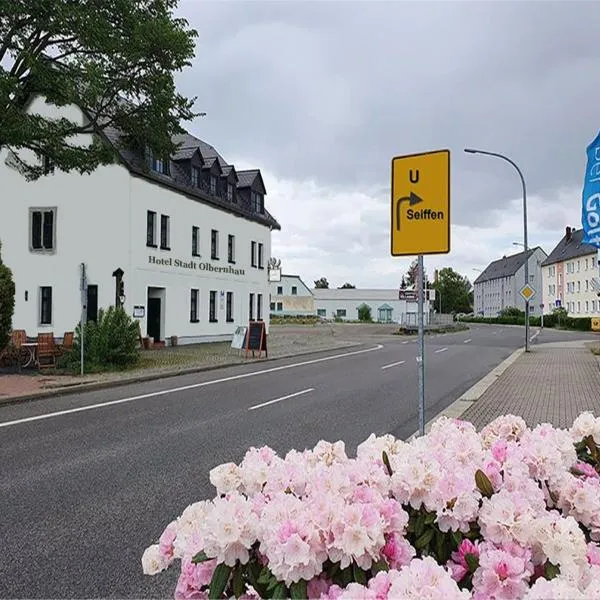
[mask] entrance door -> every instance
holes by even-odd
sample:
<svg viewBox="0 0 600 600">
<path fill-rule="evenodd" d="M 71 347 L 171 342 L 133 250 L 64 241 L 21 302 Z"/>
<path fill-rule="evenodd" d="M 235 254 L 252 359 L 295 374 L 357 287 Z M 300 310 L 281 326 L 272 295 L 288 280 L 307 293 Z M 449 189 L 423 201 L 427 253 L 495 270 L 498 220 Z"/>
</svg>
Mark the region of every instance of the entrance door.
<svg viewBox="0 0 600 600">
<path fill-rule="evenodd" d="M 148 298 L 147 330 L 147 335 L 153 338 L 155 342 L 159 342 L 161 338 L 160 336 L 161 332 L 161 298 L 157 298 Z"/>
<path fill-rule="evenodd" d="M 92 321 L 97 322 L 98 312 L 98 285 L 87 285 L 87 321 Z"/>
</svg>

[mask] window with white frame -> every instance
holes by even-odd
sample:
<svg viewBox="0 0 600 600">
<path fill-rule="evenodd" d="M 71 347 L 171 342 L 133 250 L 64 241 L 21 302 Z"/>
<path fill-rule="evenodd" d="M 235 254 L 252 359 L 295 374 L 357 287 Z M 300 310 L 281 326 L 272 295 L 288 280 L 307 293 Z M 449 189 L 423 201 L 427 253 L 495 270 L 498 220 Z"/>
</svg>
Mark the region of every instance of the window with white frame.
<svg viewBox="0 0 600 600">
<path fill-rule="evenodd" d="M 199 245 L 200 240 L 199 239 L 199 227 L 195 226 L 192 226 L 192 256 L 198 257 L 200 256 Z"/>
<path fill-rule="evenodd" d="M 233 292 L 229 291 L 226 294 L 226 321 L 229 323 L 234 321 L 233 312 Z"/>
<path fill-rule="evenodd" d="M 199 289 L 191 289 L 190 302 L 190 322 L 195 323 L 199 322 L 198 314 L 199 302 Z"/>
<path fill-rule="evenodd" d="M 161 220 L 160 243 L 160 248 L 166 250 L 170 250 L 170 217 L 161 213 Z"/>
<path fill-rule="evenodd" d="M 234 262 L 235 264 L 235 236 L 230 234 L 228 236 L 228 262 L 233 264 Z"/>
<path fill-rule="evenodd" d="M 30 208 L 29 215 L 29 227 L 30 231 L 29 240 L 30 250 L 36 252 L 51 251 L 55 249 L 56 241 L 56 217 L 57 209 L 48 207 L 46 208 Z"/>
<path fill-rule="evenodd" d="M 219 260 L 219 232 L 213 229 L 211 232 L 211 259 L 215 260 Z"/>
<path fill-rule="evenodd" d="M 39 321 L 40 325 L 52 325 L 52 291 L 53 291 L 51 286 L 41 286 L 40 289 L 40 317 Z"/>
</svg>

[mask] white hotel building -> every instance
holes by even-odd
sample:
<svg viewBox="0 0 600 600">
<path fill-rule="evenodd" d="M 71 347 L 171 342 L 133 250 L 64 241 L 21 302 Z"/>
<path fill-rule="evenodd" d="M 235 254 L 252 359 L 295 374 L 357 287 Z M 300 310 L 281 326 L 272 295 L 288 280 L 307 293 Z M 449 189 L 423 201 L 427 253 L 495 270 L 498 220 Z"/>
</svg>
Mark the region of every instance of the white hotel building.
<svg viewBox="0 0 600 600">
<path fill-rule="evenodd" d="M 271 230 L 281 228 L 264 206 L 265 186 L 259 170 L 237 171 L 210 145 L 188 134 L 177 136 L 178 151 L 166 161 L 141 153 L 120 149 L 117 164 L 101 167 L 89 175 L 61 172 L 47 164 L 47 175 L 29 183 L 19 171 L 13 156 L 4 149 L 0 151 L 0 237 L 3 261 L 13 270 L 16 287 L 16 304 L 12 327 L 25 330 L 29 336 L 52 331 L 57 338 L 74 329 L 82 315 L 82 298 L 87 308 L 87 319 L 97 319 L 98 309 L 121 302 L 128 313 L 139 320 L 142 334 L 167 343 L 176 335 L 181 343 L 230 339 L 236 327 L 254 319 L 269 321 L 269 287 L 267 266 L 271 250 Z M 32 102 L 30 111 L 52 116 L 61 114 L 83 122 L 86 116 L 76 107 L 56 109 L 39 98 Z M 120 136 L 117 130 L 107 130 L 106 140 L 116 146 Z M 85 265 L 87 289 L 81 294 L 81 266 Z M 119 289 L 115 273 L 122 271 L 123 289 Z"/>
</svg>

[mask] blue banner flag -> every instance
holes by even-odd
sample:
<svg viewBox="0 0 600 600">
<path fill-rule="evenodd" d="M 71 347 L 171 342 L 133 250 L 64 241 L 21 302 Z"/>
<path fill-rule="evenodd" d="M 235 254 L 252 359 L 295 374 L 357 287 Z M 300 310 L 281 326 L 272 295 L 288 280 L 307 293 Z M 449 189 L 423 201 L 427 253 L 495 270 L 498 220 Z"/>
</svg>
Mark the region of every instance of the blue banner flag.
<svg viewBox="0 0 600 600">
<path fill-rule="evenodd" d="M 584 232 L 584 236 L 583 243 L 589 244 L 600 248 L 600 132 L 587 149 L 587 162 L 584 183 L 582 198 L 582 224 Z"/>
</svg>

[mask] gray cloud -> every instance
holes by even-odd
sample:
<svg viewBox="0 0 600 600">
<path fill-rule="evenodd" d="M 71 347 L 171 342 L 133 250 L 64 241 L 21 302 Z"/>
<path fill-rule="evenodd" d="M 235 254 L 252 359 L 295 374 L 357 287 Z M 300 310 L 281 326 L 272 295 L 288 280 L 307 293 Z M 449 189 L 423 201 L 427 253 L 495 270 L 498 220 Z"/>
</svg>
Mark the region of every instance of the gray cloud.
<svg viewBox="0 0 600 600">
<path fill-rule="evenodd" d="M 543 215 L 536 224 L 554 231 L 563 229 L 565 217 L 563 187 L 571 191 L 582 183 L 586 146 L 600 129 L 600 115 L 598 111 L 600 3 L 571 1 L 441 2 L 340 2 L 248 2 L 183 0 L 179 11 L 201 33 L 193 68 L 180 76 L 180 86 L 185 93 L 199 96 L 198 106 L 209 115 L 192 126 L 193 131 L 219 148 L 226 158 L 240 156 L 281 179 L 314 182 L 324 190 L 387 190 L 392 155 L 449 147 L 452 151 L 453 224 L 495 230 L 502 211 L 520 210 L 509 201 L 520 196 L 520 181 L 509 165 L 488 157 L 464 155 L 462 149 L 468 145 L 505 153 L 518 162 L 526 176 L 530 193 L 542 198 Z M 332 231 L 343 232 L 348 256 L 354 247 L 378 257 L 388 250 L 386 192 L 353 220 L 332 220 L 331 227 L 319 228 L 319 237 L 306 252 L 296 246 L 297 256 L 330 252 Z M 311 232 L 301 230 L 304 245 Z M 269 207 L 279 217 L 277 204 Z"/>
</svg>

